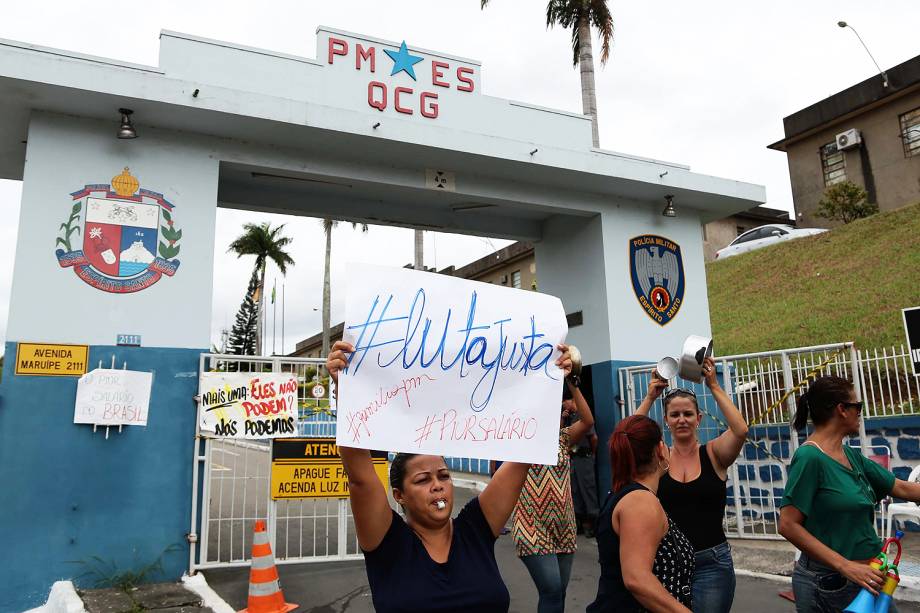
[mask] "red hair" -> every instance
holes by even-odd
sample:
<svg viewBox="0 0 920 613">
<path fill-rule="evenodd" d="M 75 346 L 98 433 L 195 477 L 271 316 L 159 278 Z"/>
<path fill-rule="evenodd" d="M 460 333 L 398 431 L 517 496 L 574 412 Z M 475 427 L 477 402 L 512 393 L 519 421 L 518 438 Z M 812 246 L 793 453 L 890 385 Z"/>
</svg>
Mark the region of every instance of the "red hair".
<svg viewBox="0 0 920 613">
<path fill-rule="evenodd" d="M 619 422 L 609 440 L 609 453 L 612 473 L 613 491 L 618 491 L 635 480 L 639 476 L 639 472 L 651 464 L 654 458 L 655 449 L 662 440 L 662 432 L 660 427 L 654 420 L 642 415 L 632 415 Z"/>
</svg>

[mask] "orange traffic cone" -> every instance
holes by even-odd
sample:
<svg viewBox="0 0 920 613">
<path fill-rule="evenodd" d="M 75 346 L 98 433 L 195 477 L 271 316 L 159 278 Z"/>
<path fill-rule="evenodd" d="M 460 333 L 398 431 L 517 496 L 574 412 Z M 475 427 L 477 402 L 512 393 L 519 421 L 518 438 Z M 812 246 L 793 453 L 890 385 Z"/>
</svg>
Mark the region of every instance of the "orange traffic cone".
<svg viewBox="0 0 920 613">
<path fill-rule="evenodd" d="M 264 521 L 259 520 L 255 522 L 252 552 L 252 558 L 247 608 L 238 613 L 286 613 L 297 608 L 297 604 L 286 603 L 282 592 L 274 559 Z"/>
</svg>

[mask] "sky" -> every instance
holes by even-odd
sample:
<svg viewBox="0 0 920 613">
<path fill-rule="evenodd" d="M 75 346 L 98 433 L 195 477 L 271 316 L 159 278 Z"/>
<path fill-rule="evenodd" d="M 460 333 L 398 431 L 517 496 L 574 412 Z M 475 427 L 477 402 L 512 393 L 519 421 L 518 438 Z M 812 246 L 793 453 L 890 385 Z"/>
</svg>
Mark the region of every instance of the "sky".
<svg viewBox="0 0 920 613">
<path fill-rule="evenodd" d="M 882 68 L 889 68 L 920 53 L 916 32 L 920 8 L 917 0 L 776 0 L 766 3 L 711 0 L 696 3 L 662 0 L 655 2 L 609 2 L 616 25 L 609 63 L 596 66 L 600 142 L 605 149 L 687 164 L 696 172 L 766 185 L 767 206 L 792 211 L 792 199 L 785 155 L 765 148 L 783 136 L 782 118 L 877 73 L 874 64 L 852 30 L 839 28 L 836 21 L 845 20 L 857 29 Z M 0 37 L 154 66 L 157 62 L 160 29 L 165 29 L 311 58 L 315 56 L 315 30 L 320 24 L 482 61 L 482 93 L 573 112 L 581 111 L 579 75 L 572 65 L 569 32 L 545 27 L 545 0 L 495 0 L 482 12 L 478 0 L 377 1 L 351 0 L 347 2 L 194 0 L 133 3 L 92 0 L 77 2 L 33 0 L 3 3 Z M 245 222 L 286 223 L 285 234 L 294 239 L 290 252 L 296 263 L 284 280 L 270 267 L 267 280 L 277 279 L 279 302 L 283 282 L 285 299 L 285 350 L 320 330 L 324 241 L 319 220 L 218 209 L 211 339 L 219 345 L 221 329 L 231 327 L 249 276 L 238 273 L 252 261 L 238 260 L 226 250 Z M 344 259 L 402 266 L 413 261 L 412 230 L 372 226 L 366 234 L 344 223 L 333 232 L 333 324 L 344 314 Z M 0 340 L 5 335 L 22 184 L 0 179 Z M 439 268 L 465 264 L 509 243 L 502 240 L 425 232 L 425 265 Z M 280 303 L 275 350 L 281 351 Z"/>
</svg>

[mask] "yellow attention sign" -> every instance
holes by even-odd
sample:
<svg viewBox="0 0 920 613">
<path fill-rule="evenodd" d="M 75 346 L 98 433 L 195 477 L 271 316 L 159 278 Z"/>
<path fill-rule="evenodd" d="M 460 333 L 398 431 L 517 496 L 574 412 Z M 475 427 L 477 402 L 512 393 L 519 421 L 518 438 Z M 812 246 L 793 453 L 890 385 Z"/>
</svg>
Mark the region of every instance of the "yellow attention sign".
<svg viewBox="0 0 920 613">
<path fill-rule="evenodd" d="M 87 372 L 89 347 L 85 345 L 72 345 L 29 343 L 17 343 L 17 349 L 15 371 L 15 375 L 68 376 L 80 376 Z"/>
<path fill-rule="evenodd" d="M 328 498 L 348 498 L 348 480 L 334 439 L 324 438 L 297 439 L 280 438 L 273 440 L 272 449 L 271 492 L 272 499 Z M 375 471 L 385 488 L 387 484 L 387 458 L 385 452 L 371 452 Z"/>
</svg>

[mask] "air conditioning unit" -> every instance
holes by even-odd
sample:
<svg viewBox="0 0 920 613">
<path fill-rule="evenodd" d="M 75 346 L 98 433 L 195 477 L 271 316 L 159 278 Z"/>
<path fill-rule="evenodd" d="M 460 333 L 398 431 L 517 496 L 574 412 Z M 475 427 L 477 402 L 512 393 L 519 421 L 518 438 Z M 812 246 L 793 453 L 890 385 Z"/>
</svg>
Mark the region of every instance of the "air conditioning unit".
<svg viewBox="0 0 920 613">
<path fill-rule="evenodd" d="M 837 145 L 837 149 L 841 151 L 858 147 L 862 142 L 860 132 L 856 129 L 849 129 L 837 135 L 835 139 Z"/>
</svg>

